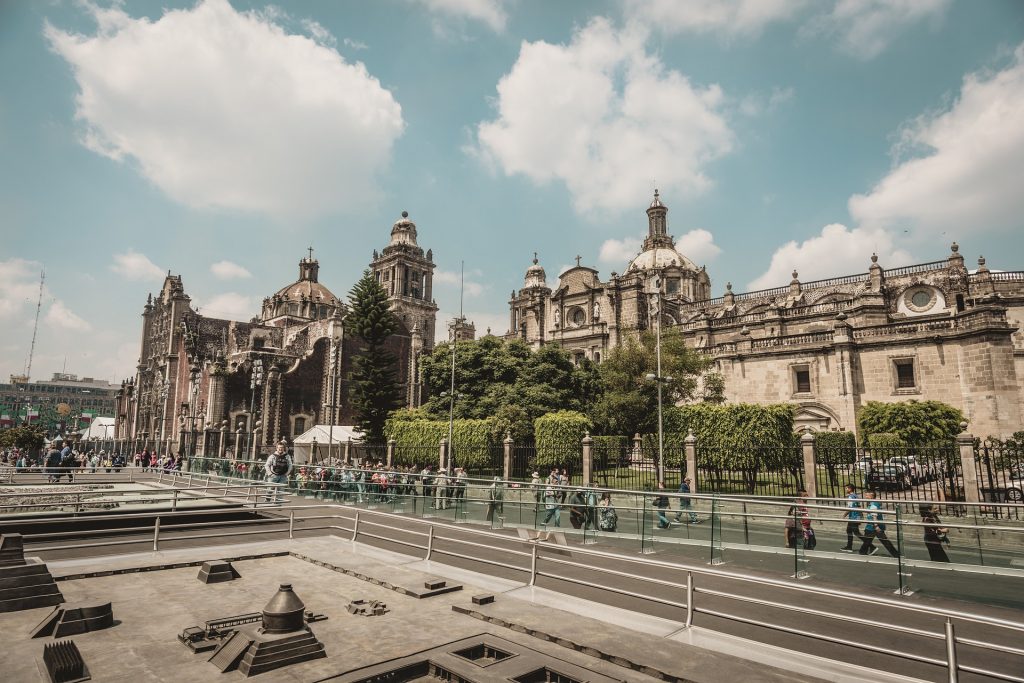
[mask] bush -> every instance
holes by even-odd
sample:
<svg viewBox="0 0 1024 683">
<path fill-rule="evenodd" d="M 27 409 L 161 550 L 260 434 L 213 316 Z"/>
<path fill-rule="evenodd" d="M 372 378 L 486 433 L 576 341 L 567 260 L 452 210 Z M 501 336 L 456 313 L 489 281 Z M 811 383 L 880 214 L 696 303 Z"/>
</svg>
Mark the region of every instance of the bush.
<svg viewBox="0 0 1024 683">
<path fill-rule="evenodd" d="M 942 442 L 950 443 L 961 431 L 960 424 L 965 420 L 961 411 L 940 401 L 911 401 L 888 403 L 873 401 L 866 402 L 860 411 L 857 419 L 863 444 L 870 445 L 870 435 L 884 433 L 897 435 L 904 445 L 921 446 Z"/>
<path fill-rule="evenodd" d="M 875 433 L 869 435 L 867 440 L 869 449 L 872 451 L 872 457 L 876 459 L 881 458 L 887 459 L 890 457 L 905 455 L 906 443 L 899 435 L 891 433 Z"/>
<path fill-rule="evenodd" d="M 396 464 L 408 465 L 415 464 L 406 453 L 422 453 L 431 448 L 437 453 L 442 439 L 447 439 L 449 426 L 447 421 L 416 419 L 397 419 L 388 421 L 385 427 L 386 438 L 396 440 Z M 452 447 L 456 457 L 457 465 L 461 467 L 487 467 L 490 463 L 490 451 L 493 441 L 492 437 L 495 430 L 492 420 L 455 420 L 452 425 Z"/>
<path fill-rule="evenodd" d="M 581 462 L 582 448 L 582 439 L 593 427 L 591 420 L 580 412 L 562 410 L 544 415 L 535 420 L 534 427 L 536 446 L 536 466 L 559 466 L 563 465 L 578 468 Z"/>
<path fill-rule="evenodd" d="M 826 465 L 846 465 L 853 464 L 856 459 L 856 438 L 852 432 L 840 431 L 814 433 L 818 460 Z"/>
</svg>

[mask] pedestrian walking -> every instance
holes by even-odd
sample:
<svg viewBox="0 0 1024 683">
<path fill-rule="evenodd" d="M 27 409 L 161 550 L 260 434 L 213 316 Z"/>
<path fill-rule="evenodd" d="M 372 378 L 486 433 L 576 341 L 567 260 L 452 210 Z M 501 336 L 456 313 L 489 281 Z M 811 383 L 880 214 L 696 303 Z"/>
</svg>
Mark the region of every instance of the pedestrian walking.
<svg viewBox="0 0 1024 683">
<path fill-rule="evenodd" d="M 862 516 L 860 498 L 856 491 L 856 487 L 852 484 L 847 484 L 845 488 L 847 501 L 846 505 L 847 509 L 844 513 L 843 517 L 848 519 L 846 530 L 847 541 L 845 546 L 839 549 L 844 552 L 853 552 L 854 536 L 863 541 L 863 535 L 860 530 Z"/>
<path fill-rule="evenodd" d="M 899 552 L 893 545 L 886 535 L 886 526 L 883 521 L 882 504 L 875 499 L 876 495 L 874 491 L 866 491 L 865 495 L 866 503 L 866 521 L 862 545 L 859 551 L 860 555 L 875 555 L 878 550 L 873 544 L 876 538 L 892 557 L 899 557 Z"/>
<path fill-rule="evenodd" d="M 699 523 L 697 515 L 693 509 L 691 499 L 689 495 L 691 492 L 691 478 L 684 478 L 681 483 L 678 490 L 681 495 L 679 499 L 679 510 L 675 517 L 675 522 L 681 522 L 684 512 L 688 513 L 688 523 Z"/>
<path fill-rule="evenodd" d="M 657 520 L 657 528 L 662 529 L 669 528 L 670 523 L 666 515 L 666 511 L 670 505 L 668 496 L 664 495 L 665 486 L 663 481 L 658 481 L 657 488 L 659 495 L 654 498 L 653 505 L 655 509 Z"/>
<path fill-rule="evenodd" d="M 569 509 L 571 526 L 575 529 L 581 529 L 585 523 L 586 513 L 586 501 L 582 489 L 576 489 L 571 496 Z"/>
<path fill-rule="evenodd" d="M 493 523 L 495 516 L 499 517 L 503 514 L 504 484 L 500 477 L 495 476 L 492 483 L 489 488 L 489 499 L 486 517 L 487 521 Z"/>
<path fill-rule="evenodd" d="M 598 502 L 599 528 L 602 531 L 613 532 L 617 530 L 617 512 L 612 503 L 611 495 L 608 491 L 601 495 L 600 501 Z"/>
<path fill-rule="evenodd" d="M 934 562 L 950 562 L 949 558 L 943 545 L 949 544 L 948 529 L 942 526 L 934 505 L 930 504 L 920 504 L 919 510 L 924 526 L 924 542 L 928 551 L 930 560 Z"/>
<path fill-rule="evenodd" d="M 549 485 L 545 488 L 544 495 L 544 499 L 546 515 L 542 523 L 544 526 L 549 525 L 553 520 L 555 528 L 560 526 L 560 508 L 558 492 L 554 485 Z"/>
<path fill-rule="evenodd" d="M 533 471 L 530 483 L 533 494 L 534 502 L 534 511 L 535 515 L 539 512 L 543 489 L 542 480 L 538 471 Z"/>
<path fill-rule="evenodd" d="M 445 510 L 449 508 L 448 487 L 448 478 L 445 469 L 439 469 L 438 474 L 434 481 L 435 497 L 436 495 L 435 509 L 440 510 Z"/>
<path fill-rule="evenodd" d="M 291 458 L 287 453 L 284 442 L 278 443 L 274 452 L 268 458 L 265 464 L 266 480 L 269 483 L 287 485 L 289 480 L 289 476 L 294 468 L 294 465 Z M 276 487 L 267 498 L 271 502 L 281 502 Z"/>
</svg>

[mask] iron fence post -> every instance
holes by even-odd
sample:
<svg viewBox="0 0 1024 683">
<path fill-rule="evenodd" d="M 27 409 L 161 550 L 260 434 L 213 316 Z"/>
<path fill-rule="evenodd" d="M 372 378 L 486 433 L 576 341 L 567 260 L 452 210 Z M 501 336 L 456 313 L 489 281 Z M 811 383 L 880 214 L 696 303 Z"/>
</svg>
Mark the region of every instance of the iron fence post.
<svg viewBox="0 0 1024 683">
<path fill-rule="evenodd" d="M 289 527 L 288 531 L 289 539 L 294 538 L 294 510 L 289 510 Z"/>
<path fill-rule="evenodd" d="M 155 522 L 154 526 L 153 547 L 153 551 L 158 551 L 159 549 L 160 516 L 157 516 Z"/>
<path fill-rule="evenodd" d="M 531 558 L 530 578 L 529 585 L 532 586 L 536 585 L 538 553 L 538 547 L 535 543 L 532 547 Z"/>
<path fill-rule="evenodd" d="M 179 492 L 177 488 L 172 491 L 172 511 L 176 511 L 178 499 Z"/>
</svg>

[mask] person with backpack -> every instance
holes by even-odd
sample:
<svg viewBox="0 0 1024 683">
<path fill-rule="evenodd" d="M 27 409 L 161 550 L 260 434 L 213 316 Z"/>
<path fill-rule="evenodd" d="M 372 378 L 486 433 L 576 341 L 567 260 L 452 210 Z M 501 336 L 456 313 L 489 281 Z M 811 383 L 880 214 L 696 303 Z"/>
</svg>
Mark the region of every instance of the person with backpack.
<svg viewBox="0 0 1024 683">
<path fill-rule="evenodd" d="M 284 443 L 278 443 L 274 452 L 268 458 L 265 464 L 266 478 L 267 483 L 282 484 L 287 486 L 290 475 L 294 467 L 292 460 L 286 450 Z M 281 502 L 276 489 L 270 496 L 270 502 Z"/>
</svg>

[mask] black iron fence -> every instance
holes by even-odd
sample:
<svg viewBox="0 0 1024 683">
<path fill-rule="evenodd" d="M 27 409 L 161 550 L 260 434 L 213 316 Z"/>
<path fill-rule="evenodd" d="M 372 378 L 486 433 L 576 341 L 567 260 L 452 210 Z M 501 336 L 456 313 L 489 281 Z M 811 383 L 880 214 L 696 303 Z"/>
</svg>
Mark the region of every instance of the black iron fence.
<svg viewBox="0 0 1024 683">
<path fill-rule="evenodd" d="M 1024 503 L 1024 445 L 1013 441 L 987 440 L 976 445 L 975 464 L 981 500 L 985 502 L 1008 503 Z M 998 515 L 1008 514 L 1018 519 L 1022 516 L 1020 510 L 992 507 Z"/>
<path fill-rule="evenodd" d="M 806 487 L 802 453 L 800 446 L 769 448 L 756 446 L 736 447 L 722 447 L 712 444 L 698 443 L 696 447 L 696 489 L 705 493 L 724 493 L 775 496 L 792 496 Z"/>
</svg>

